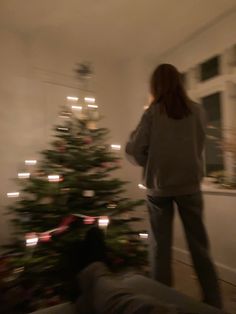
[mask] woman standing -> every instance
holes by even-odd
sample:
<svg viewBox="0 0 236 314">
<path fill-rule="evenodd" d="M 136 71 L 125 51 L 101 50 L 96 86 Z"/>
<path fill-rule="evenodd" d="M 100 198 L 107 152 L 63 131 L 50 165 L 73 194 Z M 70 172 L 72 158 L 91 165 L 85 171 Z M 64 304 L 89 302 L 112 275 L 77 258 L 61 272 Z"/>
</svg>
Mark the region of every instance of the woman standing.
<svg viewBox="0 0 236 314">
<path fill-rule="evenodd" d="M 172 285 L 172 271 L 171 267 L 172 253 L 172 240 L 174 209 L 174 203 L 176 204 L 184 229 L 192 259 L 203 293 L 203 301 L 218 308 L 223 307 L 216 273 L 210 256 L 208 239 L 203 220 L 203 201 L 200 186 L 203 175 L 203 162 L 202 157 L 205 139 L 205 115 L 202 107 L 189 99 L 183 86 L 180 74 L 174 66 L 169 64 L 161 64 L 153 72 L 150 83 L 150 90 L 153 101 L 143 115 L 141 120 L 136 129 L 131 135 L 126 147 L 126 152 L 130 160 L 143 168 L 143 179 L 147 189 L 148 206 L 153 239 L 152 248 L 154 261 L 152 272 L 155 279 L 167 285 Z"/>
</svg>

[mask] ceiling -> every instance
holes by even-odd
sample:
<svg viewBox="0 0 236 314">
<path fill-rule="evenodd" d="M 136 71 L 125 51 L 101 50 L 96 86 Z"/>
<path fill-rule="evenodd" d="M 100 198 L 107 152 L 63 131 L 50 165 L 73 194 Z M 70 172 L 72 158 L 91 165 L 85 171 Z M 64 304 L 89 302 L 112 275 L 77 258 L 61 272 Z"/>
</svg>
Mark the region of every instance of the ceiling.
<svg viewBox="0 0 236 314">
<path fill-rule="evenodd" d="M 92 51 L 97 54 L 101 54 L 118 58 L 144 57 L 150 55 L 160 55 L 191 37 L 192 35 L 213 23 L 236 8 L 236 0 L 39 0 L 0 0 L 0 27 L 19 32 L 32 39 L 37 37 L 65 42 Z"/>
</svg>

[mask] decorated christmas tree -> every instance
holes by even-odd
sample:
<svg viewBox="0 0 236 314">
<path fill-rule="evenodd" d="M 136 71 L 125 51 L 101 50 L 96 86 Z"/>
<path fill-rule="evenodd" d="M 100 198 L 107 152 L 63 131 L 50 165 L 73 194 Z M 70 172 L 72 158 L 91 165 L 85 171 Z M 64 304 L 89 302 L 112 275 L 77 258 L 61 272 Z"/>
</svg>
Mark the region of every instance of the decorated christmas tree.
<svg viewBox="0 0 236 314">
<path fill-rule="evenodd" d="M 85 232 L 94 224 L 104 229 L 109 250 L 108 252 L 111 265 L 114 269 L 123 270 L 128 267 L 139 267 L 146 264 L 145 243 L 140 237 L 140 232 L 131 228 L 132 222 L 138 220 L 132 213 L 137 206 L 141 205 L 143 201 L 132 201 L 125 197 L 124 181 L 113 177 L 113 172 L 120 167 L 120 145 L 108 143 L 108 130 L 98 126 L 99 122 L 98 106 L 92 93 L 84 90 L 78 90 L 78 96 L 68 96 L 66 106 L 59 112 L 60 122 L 54 129 L 54 137 L 49 149 L 42 151 L 40 160 L 25 160 L 24 171 L 18 174 L 18 182 L 21 187 L 20 192 L 8 193 L 8 197 L 17 198 L 9 207 L 9 213 L 13 216 L 14 232 L 12 243 L 8 248 L 9 256 L 7 262 L 14 266 L 10 281 L 14 282 L 27 292 L 28 298 L 22 306 L 29 310 L 59 302 L 71 296 L 70 286 L 67 279 L 72 267 L 69 255 L 69 250 L 84 237 Z M 86 81 L 91 73 L 90 68 L 85 65 L 80 65 L 78 73 Z M 147 236 L 141 233 L 141 237 Z"/>
</svg>

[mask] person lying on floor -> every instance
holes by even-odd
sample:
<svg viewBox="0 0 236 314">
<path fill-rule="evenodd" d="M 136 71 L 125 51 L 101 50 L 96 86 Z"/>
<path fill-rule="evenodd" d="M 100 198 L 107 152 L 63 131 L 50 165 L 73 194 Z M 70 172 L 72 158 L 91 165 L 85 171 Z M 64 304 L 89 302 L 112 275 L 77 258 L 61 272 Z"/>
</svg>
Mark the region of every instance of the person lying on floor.
<svg viewBox="0 0 236 314">
<path fill-rule="evenodd" d="M 75 292 L 77 313 L 82 314 L 212 314 L 223 313 L 222 311 L 200 303 L 182 295 L 172 289 L 161 284 L 152 283 L 155 287 L 152 288 L 156 290 L 157 286 L 163 296 L 163 291 L 168 297 L 165 302 L 156 297 L 157 293 L 153 296 L 145 291 L 145 280 L 150 287 L 151 280 L 139 275 L 141 281 L 144 282 L 144 290 L 141 283 L 141 289 L 135 289 L 134 284 L 129 285 L 126 281 L 115 277 L 109 270 L 106 252 L 107 252 L 104 234 L 99 228 L 93 226 L 88 232 L 82 244 L 80 242 L 78 249 L 73 248 L 68 256 L 71 260 L 71 270 L 73 274 L 73 269 L 77 268 L 78 274 L 77 278 L 74 277 L 74 290 Z M 76 290 L 76 284 L 78 284 L 78 290 Z"/>
</svg>

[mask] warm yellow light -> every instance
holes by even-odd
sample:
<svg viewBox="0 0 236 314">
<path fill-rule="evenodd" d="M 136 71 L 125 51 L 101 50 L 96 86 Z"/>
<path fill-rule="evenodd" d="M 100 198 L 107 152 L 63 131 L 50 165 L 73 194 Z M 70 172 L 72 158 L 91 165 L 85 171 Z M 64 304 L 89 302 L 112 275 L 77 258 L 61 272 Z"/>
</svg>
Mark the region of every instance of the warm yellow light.
<svg viewBox="0 0 236 314">
<path fill-rule="evenodd" d="M 48 181 L 51 182 L 59 182 L 60 180 L 60 176 L 58 175 L 48 175 Z"/>
<path fill-rule="evenodd" d="M 18 178 L 23 179 L 30 178 L 30 173 L 26 172 L 24 173 L 18 173 Z"/>
<path fill-rule="evenodd" d="M 66 98 L 68 99 L 66 100 L 77 101 L 80 99 L 78 97 L 72 96 L 67 96 Z"/>
<path fill-rule="evenodd" d="M 88 104 L 88 106 L 87 104 L 88 108 L 98 108 L 98 105 Z"/>
<path fill-rule="evenodd" d="M 142 184 L 138 184 L 138 186 L 141 190 L 142 189 L 146 190 L 147 188 Z"/>
<path fill-rule="evenodd" d="M 68 131 L 70 129 L 63 127 L 58 127 L 58 130 L 64 131 Z"/>
<path fill-rule="evenodd" d="M 82 106 L 71 105 L 73 106 L 70 107 L 74 110 L 82 110 Z"/>
<path fill-rule="evenodd" d="M 101 216 L 98 220 L 98 224 L 100 228 L 107 228 L 107 227 L 109 223 L 110 222 L 108 217 L 106 216 L 102 217 Z"/>
<path fill-rule="evenodd" d="M 38 237 L 35 233 L 30 233 L 32 234 L 27 234 L 26 237 L 26 246 L 36 246 L 38 242 L 39 238 Z"/>
<path fill-rule="evenodd" d="M 139 237 L 142 239 L 148 239 L 149 236 L 148 233 L 139 233 Z"/>
<path fill-rule="evenodd" d="M 20 193 L 18 192 L 9 192 L 8 194 L 7 192 L 7 197 L 10 198 L 15 198 L 19 197 Z"/>
<path fill-rule="evenodd" d="M 90 103 L 95 103 L 95 101 L 96 101 L 94 97 L 86 97 L 85 96 L 84 101 Z"/>
<path fill-rule="evenodd" d="M 111 148 L 114 150 L 120 150 L 121 149 L 121 145 L 117 144 L 111 144 Z"/>
<path fill-rule="evenodd" d="M 37 160 L 25 160 L 25 164 L 28 165 L 36 165 L 37 164 Z"/>
</svg>

